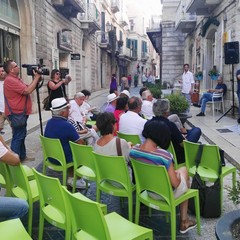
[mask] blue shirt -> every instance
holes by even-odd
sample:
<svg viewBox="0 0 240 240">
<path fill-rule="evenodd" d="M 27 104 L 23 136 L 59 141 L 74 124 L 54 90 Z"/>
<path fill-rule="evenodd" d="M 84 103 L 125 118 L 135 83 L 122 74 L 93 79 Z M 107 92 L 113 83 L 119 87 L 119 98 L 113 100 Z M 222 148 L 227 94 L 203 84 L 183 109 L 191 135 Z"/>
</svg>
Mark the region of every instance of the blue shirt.
<svg viewBox="0 0 240 240">
<path fill-rule="evenodd" d="M 55 116 L 53 116 L 47 123 L 44 134 L 45 137 L 51 138 L 60 139 L 62 145 L 66 160 L 66 162 L 72 162 L 72 155 L 69 143 L 69 141 L 77 142 L 80 138 L 79 135 L 73 126 L 68 122 L 66 118 Z M 54 163 L 59 164 L 57 161 L 52 159 L 51 161 Z"/>
</svg>

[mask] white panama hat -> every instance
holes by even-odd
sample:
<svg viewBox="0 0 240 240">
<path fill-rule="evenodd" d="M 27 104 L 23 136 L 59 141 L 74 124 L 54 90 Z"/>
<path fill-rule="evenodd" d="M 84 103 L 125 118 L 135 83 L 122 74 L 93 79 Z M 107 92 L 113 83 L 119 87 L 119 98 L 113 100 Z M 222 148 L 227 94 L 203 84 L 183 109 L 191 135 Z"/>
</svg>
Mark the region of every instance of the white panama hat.
<svg viewBox="0 0 240 240">
<path fill-rule="evenodd" d="M 110 103 L 115 100 L 119 98 L 119 96 L 118 96 L 114 93 L 110 94 L 107 96 L 107 103 Z"/>
<path fill-rule="evenodd" d="M 59 98 L 53 99 L 51 103 L 52 107 L 49 109 L 52 111 L 57 111 L 65 108 L 69 106 L 70 106 L 68 102 L 67 102 L 65 98 L 61 97 L 63 98 Z"/>
</svg>

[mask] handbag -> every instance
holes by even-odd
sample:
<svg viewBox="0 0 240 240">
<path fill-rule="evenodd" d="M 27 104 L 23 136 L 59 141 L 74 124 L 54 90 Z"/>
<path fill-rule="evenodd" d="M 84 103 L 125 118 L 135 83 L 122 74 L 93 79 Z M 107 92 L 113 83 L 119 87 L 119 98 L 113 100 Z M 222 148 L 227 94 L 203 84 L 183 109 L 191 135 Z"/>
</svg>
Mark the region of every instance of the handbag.
<svg viewBox="0 0 240 240">
<path fill-rule="evenodd" d="M 17 128 L 26 127 L 27 123 L 28 115 L 26 115 L 26 108 L 28 96 L 26 96 L 25 106 L 23 112 L 21 113 L 13 113 L 11 108 L 10 107 L 6 97 L 4 96 L 5 97 L 5 101 L 9 109 L 10 113 L 10 115 L 8 115 L 9 123 L 10 121 L 10 126 L 13 128 Z"/>
<path fill-rule="evenodd" d="M 221 205 L 220 198 L 221 190 L 220 179 L 218 176 L 218 179 L 210 186 L 206 185 L 206 184 L 201 178 L 197 171 L 197 169 L 201 161 L 201 158 L 203 147 L 202 143 L 199 147 L 197 156 L 195 161 L 196 167 L 196 171 L 192 181 L 191 188 L 193 189 L 197 189 L 199 192 L 200 215 L 205 218 L 215 218 L 220 216 L 221 214 Z M 193 199 L 190 199 L 188 203 L 188 207 L 191 212 L 195 214 L 195 210 L 194 203 Z M 219 176 L 221 175 L 221 166 L 219 166 Z"/>
<path fill-rule="evenodd" d="M 50 110 L 50 95 L 49 95 L 45 98 L 44 99 L 42 102 L 43 106 L 43 109 L 47 111 Z"/>
</svg>

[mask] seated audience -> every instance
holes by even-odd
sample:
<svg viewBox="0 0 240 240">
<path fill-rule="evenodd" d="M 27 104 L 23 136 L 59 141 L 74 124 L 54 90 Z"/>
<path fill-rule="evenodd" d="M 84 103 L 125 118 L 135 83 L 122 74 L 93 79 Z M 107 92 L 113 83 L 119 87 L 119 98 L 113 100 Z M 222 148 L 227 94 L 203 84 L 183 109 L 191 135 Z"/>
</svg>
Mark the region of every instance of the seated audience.
<svg viewBox="0 0 240 240">
<path fill-rule="evenodd" d="M 220 76 L 219 75 L 217 82 L 218 82 L 215 88 L 216 89 L 208 89 L 208 91 L 202 95 L 201 99 L 200 100 L 198 105 L 194 105 L 194 106 L 199 107 L 201 107 L 201 112 L 195 116 L 205 116 L 206 103 L 210 101 L 212 101 L 213 93 L 223 93 L 223 97 L 224 96 L 227 90 L 227 88 L 226 84 L 223 83 L 223 78 Z M 217 99 L 215 100 L 219 100 L 221 99 Z"/>
<path fill-rule="evenodd" d="M 173 144 L 176 153 L 177 159 L 178 164 L 185 162 L 185 159 L 183 145 L 183 140 L 186 139 L 189 141 L 197 143 L 201 135 L 201 129 L 197 127 L 193 127 L 192 129 L 186 130 L 186 134 L 185 137 L 184 137 L 175 124 L 168 119 L 170 108 L 170 104 L 168 99 L 158 99 L 153 105 L 153 111 L 155 116 L 150 120 L 148 121 L 153 121 L 155 120 L 162 121 L 166 123 L 170 129 L 171 133 L 171 140 Z"/>
<path fill-rule="evenodd" d="M 3 221 L 16 218 L 21 218 L 25 216 L 28 212 L 28 204 L 26 200 L 18 198 L 12 197 L 8 197 L 0 196 L 0 221 Z M 6 144 L 1 135 L 0 138 L 0 164 L 2 163 L 1 162 L 9 165 L 16 166 L 20 164 L 20 160 L 18 155 L 11 150 Z"/>
<path fill-rule="evenodd" d="M 108 95 L 107 98 L 107 103 L 108 103 L 105 109 L 105 112 L 112 112 L 112 114 L 115 110 L 116 106 L 116 100 L 120 97 L 118 96 L 114 93 L 112 93 Z"/>
<path fill-rule="evenodd" d="M 59 139 L 62 145 L 66 160 L 67 164 L 68 163 L 73 161 L 72 156 L 71 147 L 70 149 L 69 141 L 76 142 L 74 143 L 80 144 L 84 144 L 84 141 L 82 140 L 77 132 L 73 126 L 66 120 L 68 120 L 70 104 L 67 102 L 65 98 L 57 98 L 52 101 L 52 106 L 50 109 L 52 112 L 52 118 L 47 122 L 44 134 L 44 136 L 50 138 Z M 68 176 L 67 184 L 71 186 L 73 186 L 73 168 L 70 168 L 68 174 L 69 178 Z M 86 188 L 86 182 L 82 179 L 78 179 L 76 183 L 76 187 L 82 189 Z M 59 164 L 59 162 L 54 159 L 48 159 L 55 164 Z"/>
<path fill-rule="evenodd" d="M 158 165 L 162 165 L 166 167 L 173 190 L 174 196 L 176 199 L 182 195 L 190 188 L 189 179 L 186 167 L 179 168 L 178 170 L 175 170 L 173 164 L 172 154 L 165 150 L 169 146 L 171 139 L 171 133 L 169 127 L 163 122 L 156 120 L 150 120 L 144 125 L 143 136 L 147 139 L 144 143 L 140 145 L 139 144 L 133 147 L 130 152 L 130 157 L 148 164 Z M 180 232 L 185 233 L 197 226 L 195 220 L 190 220 L 187 213 L 188 209 L 188 200 L 187 200 L 180 204 Z M 150 197 L 156 199 L 162 199 L 158 194 L 152 192 L 148 192 Z M 160 131 L 156 131 L 157 128 Z M 158 133 L 161 132 L 161 134 Z"/>
<path fill-rule="evenodd" d="M 125 89 L 126 90 L 124 90 L 118 95 L 121 97 L 126 97 L 127 99 L 127 101 L 130 97 L 130 92 L 129 91 Z"/>
<path fill-rule="evenodd" d="M 144 142 L 145 140 L 143 136 L 142 135 L 142 131 L 145 124 L 147 120 L 142 118 L 139 114 L 141 110 L 142 104 L 142 102 L 140 98 L 134 96 L 130 98 L 128 102 L 128 111 L 120 116 L 119 126 L 119 130 L 121 133 L 130 134 L 136 134 L 140 136 L 141 142 Z"/>
<path fill-rule="evenodd" d="M 125 113 L 128 109 L 128 98 L 124 97 L 120 97 L 117 99 L 116 108 L 114 112 L 114 116 L 117 121 L 116 124 L 116 131 L 119 131 L 119 124 L 120 116 Z"/>
<path fill-rule="evenodd" d="M 99 129 L 101 136 L 97 141 L 93 147 L 95 152 L 106 155 L 114 156 L 118 156 L 116 141 L 116 137 L 114 137 L 114 133 L 116 130 L 116 120 L 113 114 L 109 112 L 105 112 L 99 114 L 96 121 L 97 128 Z M 131 168 L 128 163 L 129 163 L 129 155 L 130 147 L 128 143 L 124 139 L 120 139 L 120 143 L 122 154 L 125 157 L 126 163 L 128 166 L 130 177 L 132 180 L 132 172 Z"/>
<path fill-rule="evenodd" d="M 143 91 L 142 94 L 142 101 L 143 99 L 142 104 L 141 113 L 143 114 L 146 119 L 151 119 L 153 116 L 154 115 L 152 109 L 153 103 L 154 101 L 151 91 L 147 89 L 148 90 Z"/>
</svg>

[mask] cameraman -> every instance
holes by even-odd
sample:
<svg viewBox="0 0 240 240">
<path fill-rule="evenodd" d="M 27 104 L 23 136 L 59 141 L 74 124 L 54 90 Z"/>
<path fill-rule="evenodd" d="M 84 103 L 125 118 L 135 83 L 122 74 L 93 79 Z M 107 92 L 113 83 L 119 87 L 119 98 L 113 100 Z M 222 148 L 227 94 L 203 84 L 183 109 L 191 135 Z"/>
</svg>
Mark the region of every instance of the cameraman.
<svg viewBox="0 0 240 240">
<path fill-rule="evenodd" d="M 5 115 L 9 118 L 11 112 L 18 114 L 22 113 L 26 107 L 26 114 L 28 117 L 32 110 L 32 104 L 30 95 L 34 90 L 41 79 L 41 75 L 37 72 L 33 71 L 34 75 L 33 81 L 28 85 L 23 82 L 19 77 L 20 69 L 18 65 L 12 60 L 8 60 L 4 65 L 4 69 L 7 75 L 6 76 L 4 83 L 5 107 Z M 16 128 L 17 127 L 12 127 L 12 134 L 11 149 L 19 155 L 21 162 L 27 158 L 26 154 L 25 141 L 27 130 L 27 123 L 25 126 Z M 11 109 L 10 111 L 9 106 Z"/>
<path fill-rule="evenodd" d="M 56 98 L 64 97 L 66 100 L 67 98 L 65 85 L 67 85 L 71 80 L 71 78 L 68 74 L 65 79 L 66 80 L 62 80 L 60 76 L 60 71 L 57 69 L 53 69 L 50 76 L 51 80 L 49 81 L 47 85 L 48 89 L 49 97 L 49 102 L 51 105 L 52 100 Z M 50 105 L 46 110 L 50 110 L 50 106 L 51 107 Z"/>
</svg>

